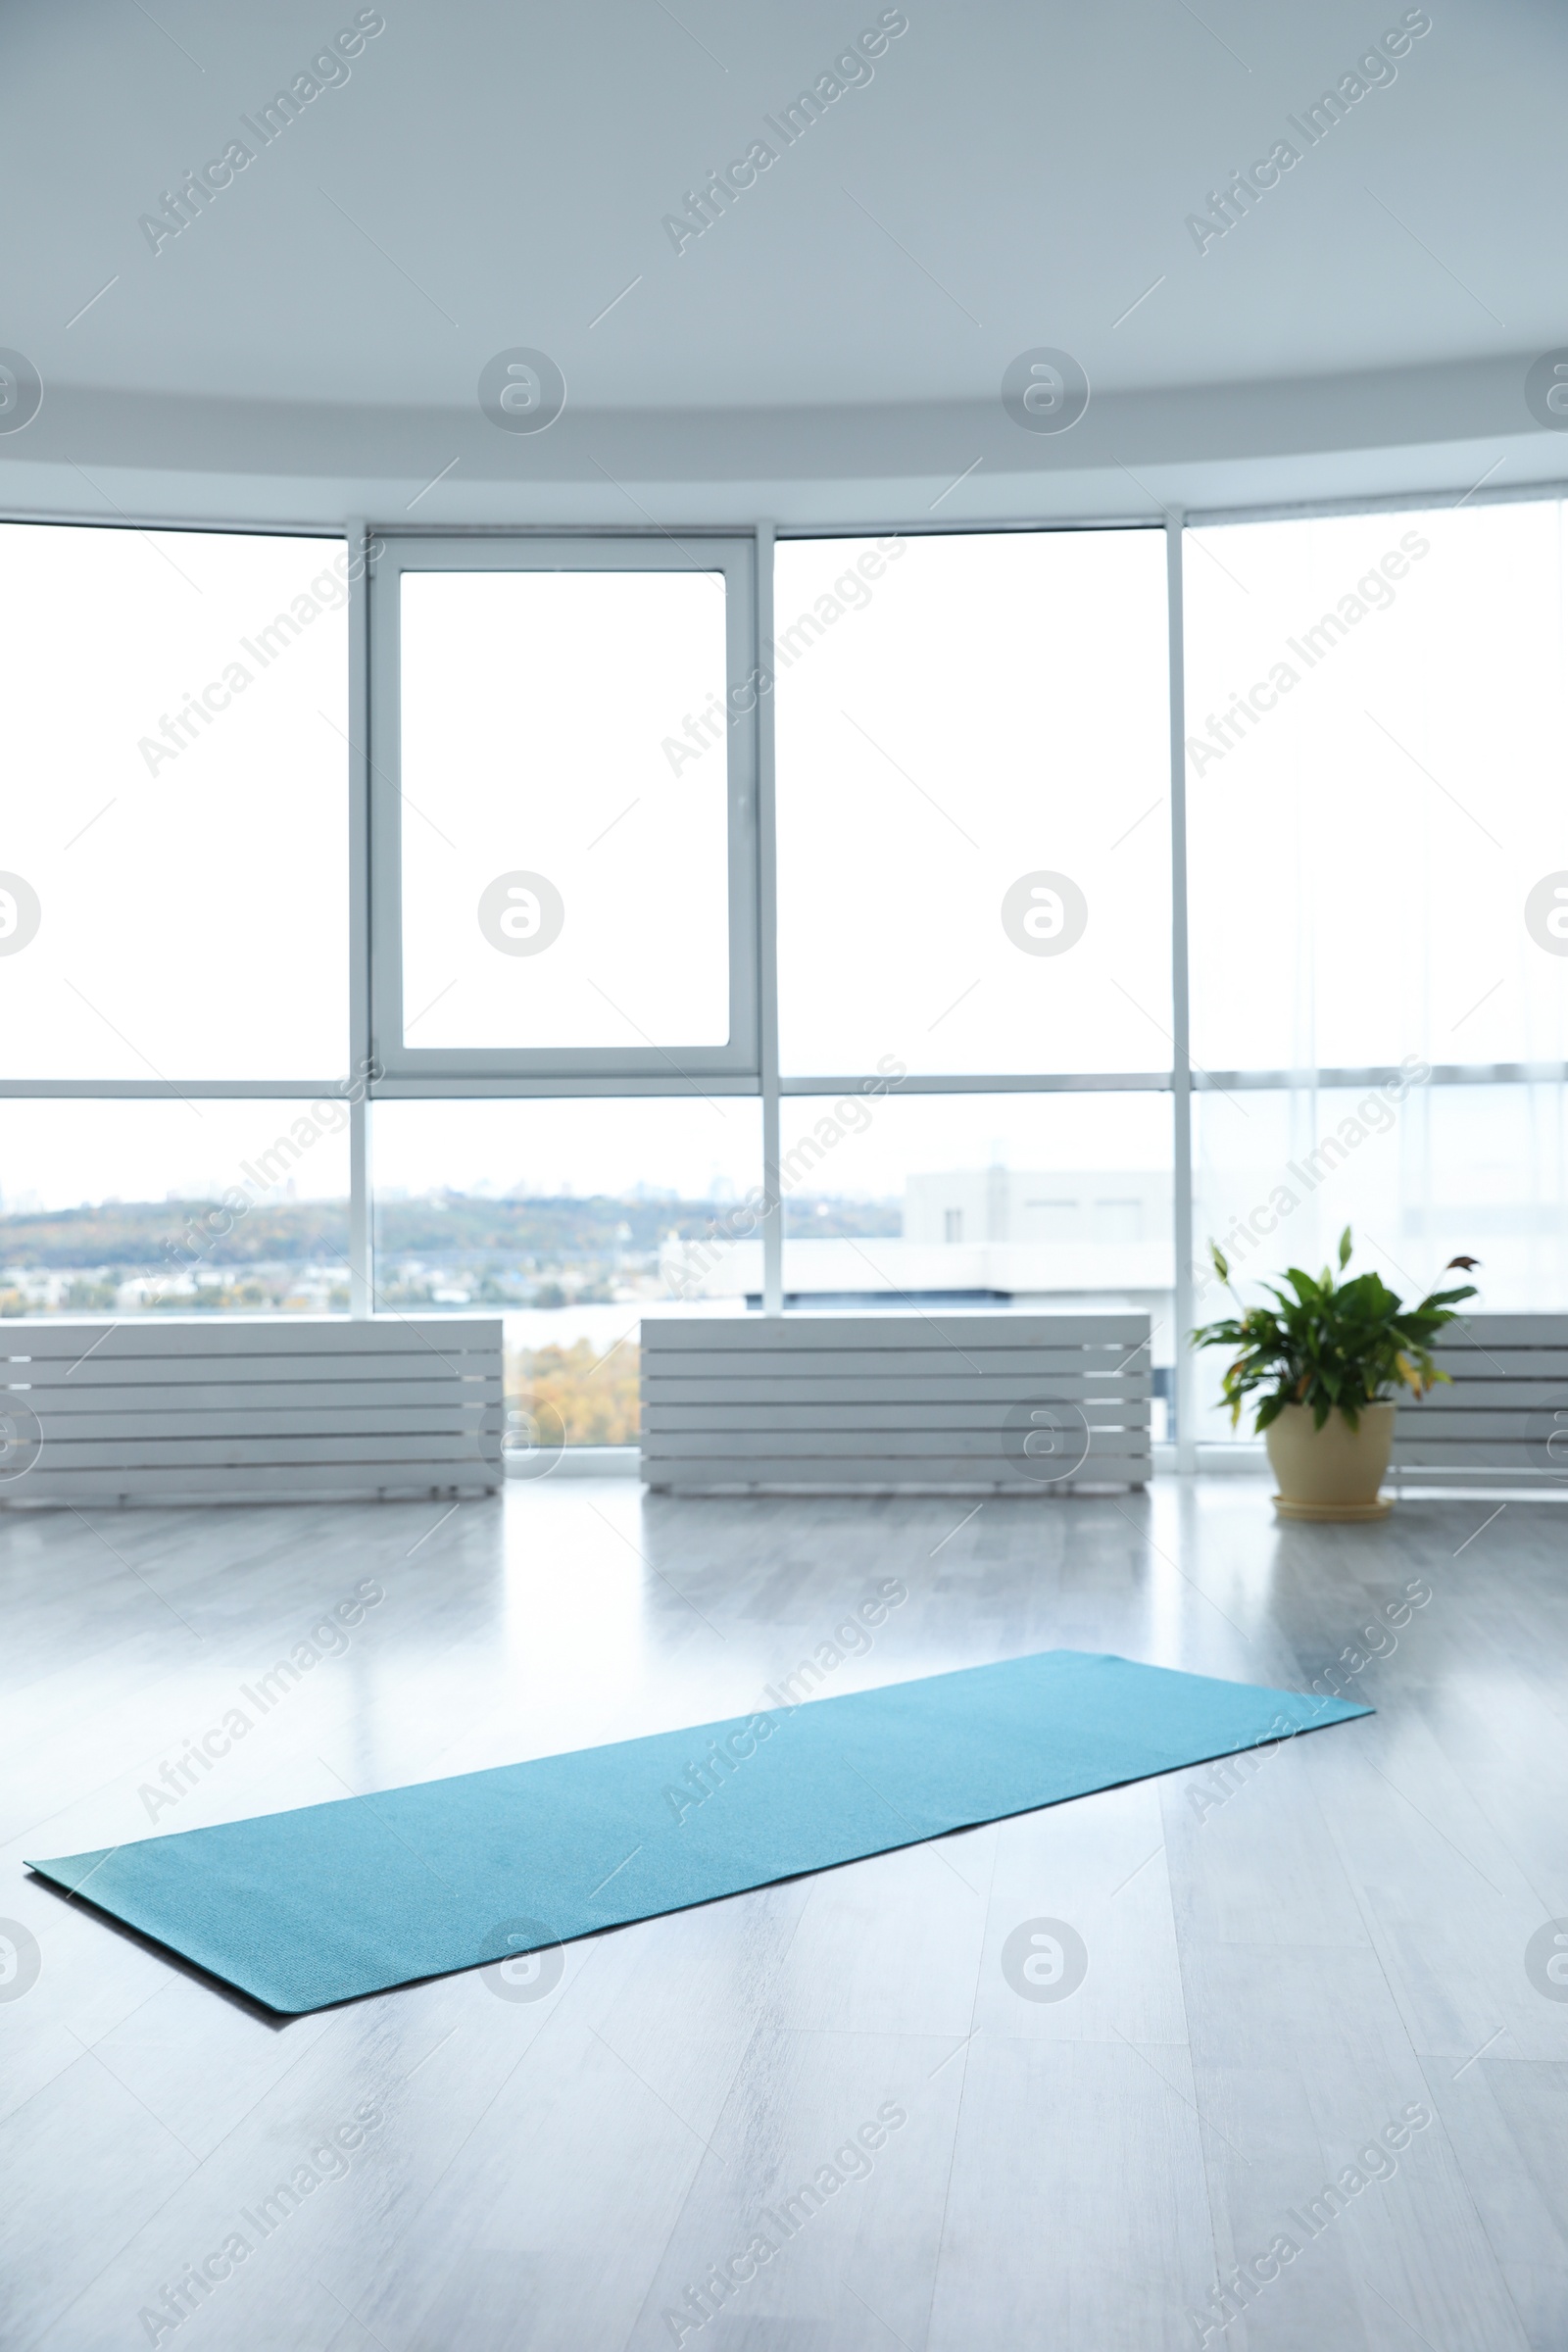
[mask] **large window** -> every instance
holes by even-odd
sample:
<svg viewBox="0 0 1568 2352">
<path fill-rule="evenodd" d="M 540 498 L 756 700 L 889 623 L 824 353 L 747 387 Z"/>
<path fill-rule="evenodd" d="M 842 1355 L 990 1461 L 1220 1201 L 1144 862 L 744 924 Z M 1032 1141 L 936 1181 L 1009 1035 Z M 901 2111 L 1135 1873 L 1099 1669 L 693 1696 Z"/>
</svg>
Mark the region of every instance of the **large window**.
<svg viewBox="0 0 1568 2352">
<path fill-rule="evenodd" d="M 0 714 L 5 818 L 0 870 L 0 1077 L 29 1081 L 339 1081 L 348 1070 L 348 562 L 341 540 L 15 524 L 0 527 L 0 614 L 6 680 Z"/>
<path fill-rule="evenodd" d="M 1568 634 L 1561 502 L 1538 501 L 1224 526 L 1188 534 L 1186 620 L 1196 1238 L 1218 1240 L 1245 1285 L 1293 1262 L 1319 1267 L 1349 1223 L 1358 1255 L 1405 1295 L 1430 1289 L 1453 1253 L 1478 1256 L 1482 1305 L 1502 1312 L 1566 1304 L 1564 1079 L 1568 1064 Z M 1200 1248 L 1198 1312 L 1224 1311 Z M 1201 1430 L 1223 1435 L 1204 1380 Z"/>
<path fill-rule="evenodd" d="M 1548 880 L 1568 859 L 1563 821 L 1568 765 L 1563 510 L 1557 501 L 1237 525 L 1190 533 L 1186 587 L 1193 1054 L 1210 1071 L 1366 1068 L 1416 1055 L 1436 1066 L 1560 1061 L 1568 1054 L 1568 993 L 1550 920 L 1568 921 Z M 1532 894 L 1545 882 L 1546 902 L 1536 916 Z"/>
<path fill-rule="evenodd" d="M 122 1318 L 150 1312 L 345 1312 L 350 1304 L 348 1103 L 331 1094 L 315 1098 L 116 1100 L 8 1100 L 0 1102 L 0 1318 L 54 1313 Z"/>
<path fill-rule="evenodd" d="M 1218 1439 L 1212 1359 L 1184 1357 L 1182 1324 L 1221 1310 L 1204 1242 L 1220 1241 L 1242 1282 L 1325 1258 L 1343 1226 L 1399 1288 L 1423 1288 L 1461 1250 L 1493 1309 L 1568 1306 L 1568 632 L 1561 502 L 1467 500 L 1457 508 L 1151 528 L 956 531 L 782 539 L 754 532 L 300 536 L 0 524 L 0 603 L 10 662 L 0 729 L 11 783 L 0 854 L 0 1313 L 494 1311 L 506 1319 L 511 1404 L 531 1445 L 626 1442 L 637 1425 L 636 1325 L 645 1314 L 864 1307 L 1146 1305 L 1153 1319 L 1157 1429 Z M 1181 581 L 1184 678 L 1169 677 L 1169 580 Z M 1171 781 L 1172 683 L 1182 685 L 1187 758 Z"/>
<path fill-rule="evenodd" d="M 871 1072 L 891 1054 L 916 1075 L 1168 1070 L 1171 1061 L 1168 763 L 1164 538 L 1152 530 L 799 541 L 779 548 L 775 575 L 779 808 L 781 1061 L 786 1074 Z"/>
<path fill-rule="evenodd" d="M 789 1096 L 782 1104 L 783 1289 L 788 1305 L 1053 1311 L 1143 1309 L 1151 1315 L 1156 1390 L 1155 1435 L 1163 1437 L 1175 1350 L 1171 1105 L 1169 1093 L 1079 1091 L 922 1094 L 896 1083 L 838 1096 Z M 743 1262 L 713 1276 L 715 1291 L 756 1293 L 755 1267 Z"/>
<path fill-rule="evenodd" d="M 379 1058 L 391 1076 L 491 1078 L 510 1074 L 640 1073 L 679 1082 L 695 1073 L 757 1072 L 755 748 L 751 549 L 732 541 L 679 543 L 661 541 L 552 543 L 420 542 L 391 548 L 372 584 L 376 679 L 376 1022 Z"/>
<path fill-rule="evenodd" d="M 760 1107 L 756 1098 L 600 1099 L 385 1102 L 375 1110 L 376 1305 L 390 1312 L 483 1310 L 503 1317 L 509 1404 L 532 1446 L 635 1443 L 638 1425 L 639 1326 L 645 1315 L 745 1308 L 714 1277 L 757 1232 L 761 1141 Z"/>
</svg>

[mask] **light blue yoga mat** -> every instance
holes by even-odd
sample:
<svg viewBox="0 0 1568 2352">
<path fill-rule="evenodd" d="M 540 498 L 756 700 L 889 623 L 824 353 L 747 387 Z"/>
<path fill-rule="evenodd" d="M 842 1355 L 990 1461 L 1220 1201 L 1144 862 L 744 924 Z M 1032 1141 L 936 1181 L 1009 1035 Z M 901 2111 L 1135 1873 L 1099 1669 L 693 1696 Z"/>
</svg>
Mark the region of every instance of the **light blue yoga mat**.
<svg viewBox="0 0 1568 2352">
<path fill-rule="evenodd" d="M 1105 1655 L 1057 1650 L 419 1785 L 27 1865 L 277 2012 L 298 2013 L 743 1891 L 1369 1713 L 1365 1706 L 1190 1675 Z"/>
</svg>

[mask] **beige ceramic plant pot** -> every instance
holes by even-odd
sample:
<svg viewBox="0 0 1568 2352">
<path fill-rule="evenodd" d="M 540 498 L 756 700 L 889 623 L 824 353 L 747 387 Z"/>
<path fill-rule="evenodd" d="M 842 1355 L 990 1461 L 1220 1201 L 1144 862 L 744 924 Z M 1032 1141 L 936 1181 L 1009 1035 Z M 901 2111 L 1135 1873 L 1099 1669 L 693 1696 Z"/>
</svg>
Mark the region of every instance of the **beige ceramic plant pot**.
<svg viewBox="0 0 1568 2352">
<path fill-rule="evenodd" d="M 1358 1429 L 1352 1431 L 1342 1413 L 1335 1409 L 1321 1430 L 1315 1430 L 1310 1406 L 1288 1404 L 1265 1432 L 1266 1447 L 1279 1489 L 1274 1500 L 1280 1517 L 1318 1521 L 1367 1521 L 1387 1517 L 1393 1501 L 1379 1498 L 1378 1491 L 1389 1464 L 1393 1446 L 1396 1406 L 1392 1401 L 1361 1406 Z"/>
</svg>

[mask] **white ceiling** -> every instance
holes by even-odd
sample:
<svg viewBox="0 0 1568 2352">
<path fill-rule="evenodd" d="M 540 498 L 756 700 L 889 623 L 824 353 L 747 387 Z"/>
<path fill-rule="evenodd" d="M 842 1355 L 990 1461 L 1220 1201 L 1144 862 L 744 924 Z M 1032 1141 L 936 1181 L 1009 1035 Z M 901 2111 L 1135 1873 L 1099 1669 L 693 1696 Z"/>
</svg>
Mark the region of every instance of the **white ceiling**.
<svg viewBox="0 0 1568 2352">
<path fill-rule="evenodd" d="M 632 479 L 661 485 L 655 508 L 832 480 L 853 511 L 857 482 L 893 481 L 904 500 L 980 462 L 946 513 L 1007 510 L 1025 480 L 1036 503 L 1138 505 L 1245 476 L 1259 492 L 1360 485 L 1367 452 L 1421 448 L 1410 487 L 1498 447 L 1504 478 L 1559 471 L 1557 440 L 1533 426 L 1520 388 L 1530 357 L 1567 337 L 1568 278 L 1559 190 L 1568 15 L 1525 0 L 1436 0 L 1430 32 L 1238 226 L 1200 255 L 1183 222 L 1235 167 L 1250 164 L 1405 10 L 1339 0 L 1297 11 L 1257 0 L 1129 0 L 1117 7 L 909 0 L 907 31 L 710 231 L 677 256 L 660 222 L 710 169 L 730 160 L 881 11 L 846 0 L 737 8 L 721 0 L 592 0 L 572 8 L 385 0 L 385 30 L 193 224 L 154 256 L 136 222 L 183 172 L 209 159 L 358 12 L 349 0 L 301 0 L 220 15 L 190 0 L 93 0 L 10 18 L 0 35 L 0 133 L 9 165 L 3 342 L 27 354 L 47 385 L 38 422 L 0 444 L 11 504 L 86 506 L 189 480 L 283 513 L 387 498 L 457 461 L 417 509 L 418 520 L 525 509 L 551 518 Z M 477 411 L 476 378 L 494 352 L 522 344 L 550 352 L 568 381 L 567 416 L 537 438 L 498 433 Z M 1075 353 L 1096 388 L 1085 424 L 1058 439 L 1019 432 L 998 400 L 1006 362 L 1040 344 Z M 1372 462 L 1396 487 L 1411 466 L 1392 455 Z M 1327 476 L 1295 460 L 1333 450 Z"/>
</svg>

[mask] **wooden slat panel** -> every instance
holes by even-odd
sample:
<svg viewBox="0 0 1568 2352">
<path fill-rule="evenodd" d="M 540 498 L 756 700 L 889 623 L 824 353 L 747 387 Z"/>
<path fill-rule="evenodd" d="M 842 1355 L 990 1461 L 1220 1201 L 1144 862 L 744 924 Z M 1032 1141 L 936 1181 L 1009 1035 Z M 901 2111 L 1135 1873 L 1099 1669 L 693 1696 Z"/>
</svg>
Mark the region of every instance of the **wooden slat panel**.
<svg viewBox="0 0 1568 2352">
<path fill-rule="evenodd" d="M 1458 1411 L 1417 1418 L 1414 1414 L 1402 1442 L 1408 1445 L 1451 1445 L 1476 1439 L 1512 1440 L 1543 1443 L 1555 1434 L 1568 1454 L 1568 1400 L 1558 1418 L 1548 1409 L 1506 1408 L 1484 1411 Z"/>
<path fill-rule="evenodd" d="M 949 1348 L 904 1352 L 896 1350 L 867 1351 L 858 1348 L 803 1350 L 754 1366 L 754 1359 L 727 1356 L 718 1350 L 691 1351 L 681 1362 L 682 1376 L 723 1381 L 761 1374 L 766 1377 L 878 1379 L 885 1377 L 923 1377 L 927 1365 L 933 1377 L 972 1381 L 1005 1375 L 1026 1379 L 1093 1379 L 1097 1374 L 1111 1376 L 1122 1366 L 1131 1372 L 1148 1366 L 1143 1351 L 1105 1349 L 1094 1360 L 1084 1354 L 1025 1348 L 990 1350 Z M 652 1363 L 643 1357 L 644 1380 L 662 1378 L 668 1359 Z"/>
<path fill-rule="evenodd" d="M 420 1432 L 416 1440 L 394 1437 L 250 1437 L 235 1435 L 212 1439 L 183 1435 L 176 1439 L 58 1441 L 47 1434 L 36 1471 L 25 1474 L 35 1484 L 48 1484 L 56 1468 L 110 1467 L 119 1464 L 140 1468 L 174 1470 L 184 1466 L 327 1462 L 359 1466 L 397 1463 L 413 1455 L 439 1462 L 500 1460 L 499 1433 L 447 1435 Z"/>
<path fill-rule="evenodd" d="M 1506 1463 L 1483 1463 L 1480 1476 L 1469 1460 L 1407 1460 L 1395 1464 L 1390 1476 L 1426 1487 L 1525 1487 L 1541 1494 L 1568 1494 L 1568 1475 L 1562 1470 L 1552 1470 L 1527 1456 L 1518 1456 Z"/>
<path fill-rule="evenodd" d="M 641 1476 L 647 1485 L 674 1490 L 740 1485 L 761 1485 L 800 1488 L 862 1487 L 878 1492 L 901 1486 L 996 1490 L 1047 1495 L 1068 1492 L 1073 1485 L 1146 1485 L 1152 1472 L 1148 1457 L 1084 1464 L 1073 1478 L 1048 1484 L 1014 1474 L 1005 1463 L 978 1464 L 972 1459 L 943 1456 L 895 1462 L 878 1455 L 863 1457 L 803 1457 L 792 1461 L 746 1457 L 691 1462 L 644 1460 Z"/>
<path fill-rule="evenodd" d="M 1403 1404 L 1396 1418 L 1395 1460 L 1401 1473 L 1441 1470 L 1454 1477 L 1468 1471 L 1537 1472 L 1545 1480 L 1555 1472 L 1568 1481 L 1568 1459 L 1558 1465 L 1547 1446 L 1568 1449 L 1568 1316 L 1478 1316 L 1450 1332 L 1435 1354 L 1451 1379 L 1421 1404 Z"/>
<path fill-rule="evenodd" d="M 913 1351 L 950 1347 L 1019 1346 L 1129 1347 L 1149 1338 L 1149 1318 L 1143 1313 L 1033 1315 L 1003 1308 L 992 1314 L 956 1314 L 893 1309 L 881 1315 L 816 1313 L 777 1318 L 709 1317 L 648 1317 L 641 1324 L 641 1345 L 646 1351 L 660 1353 L 719 1348 L 731 1352 L 855 1348 Z"/>
<path fill-rule="evenodd" d="M 662 1433 L 648 1442 L 646 1451 L 665 1460 L 723 1459 L 728 1452 L 743 1451 L 752 1458 L 784 1461 L 802 1454 L 826 1459 L 844 1455 L 875 1455 L 888 1461 L 916 1461 L 937 1452 L 948 1458 L 1004 1465 L 1020 1457 L 1021 1446 L 1009 1455 L 999 1433 L 983 1431 L 893 1431 L 870 1433 L 852 1431 L 748 1432 L 740 1442 L 721 1433 Z M 1148 1454 L 1150 1447 L 1146 1432 L 1091 1431 L 1088 1435 L 1088 1458 Z M 1062 1448 L 1065 1461 L 1076 1459 L 1084 1445 L 1082 1432 Z M 1038 1456 L 1043 1482 L 1054 1457 Z"/>
<path fill-rule="evenodd" d="M 785 1459 L 794 1454 L 830 1456 L 839 1453 L 879 1454 L 891 1459 L 939 1452 L 949 1456 L 1000 1462 L 1023 1459 L 1016 1446 L 1009 1452 L 1000 1432 L 971 1430 L 923 1431 L 887 1431 L 823 1430 L 783 1432 L 659 1432 L 645 1440 L 645 1450 L 667 1459 L 685 1459 L 741 1450 L 754 1457 Z M 1087 1445 L 1091 1455 L 1150 1453 L 1151 1446 L 1148 1429 L 1108 1429 L 1074 1432 L 1076 1443 L 1061 1446 L 1062 1457 L 1070 1459 Z M 1042 1472 L 1049 1470 L 1052 1456 L 1039 1456 Z"/>
<path fill-rule="evenodd" d="M 1501 1344 L 1529 1347 L 1544 1345 L 1568 1348 L 1568 1313 L 1518 1313 L 1498 1314 L 1479 1313 L 1466 1315 L 1445 1334 L 1446 1344 L 1494 1346 Z"/>
<path fill-rule="evenodd" d="M 6 1503 L 121 1496 L 149 1500 L 428 1491 L 432 1487 L 499 1485 L 504 1410 L 499 1318 L 355 1323 L 339 1318 L 284 1317 L 266 1321 L 181 1318 L 111 1325 L 15 1321 L 0 1326 L 0 1400 L 31 1408 L 43 1429 L 43 1450 L 34 1468 L 0 1491 Z"/>
<path fill-rule="evenodd" d="M 858 1340 L 841 1347 L 819 1345 L 813 1348 L 729 1350 L 719 1346 L 644 1355 L 643 1361 L 659 1376 L 697 1377 L 706 1365 L 739 1377 L 806 1377 L 851 1366 L 871 1374 L 916 1377 L 949 1373 L 974 1377 L 980 1367 L 1073 1378 L 1114 1374 L 1122 1367 L 1148 1367 L 1148 1343 L 1121 1343 L 1100 1349 L 1053 1347 L 1022 1342 L 1008 1347 L 954 1344 L 919 1348 L 867 1348 Z"/>
<path fill-rule="evenodd" d="M 1419 1406 L 1412 1404 L 1401 1407 L 1400 1420 L 1414 1422 L 1430 1416 L 1460 1412 L 1531 1409 L 1568 1409 L 1568 1376 L 1556 1381 L 1518 1380 L 1478 1382 L 1465 1378 L 1435 1388 Z"/>
<path fill-rule="evenodd" d="M 0 1363 L 0 1385 L 74 1393 L 87 1386 L 112 1393 L 181 1386 L 236 1385 L 282 1388 L 323 1382 L 377 1388 L 418 1382 L 481 1381 L 500 1377 L 500 1348 L 460 1353 L 344 1357 L 317 1353 L 254 1358 L 197 1355 L 114 1361 L 102 1367 L 95 1356 L 74 1369 L 65 1358 Z"/>
<path fill-rule="evenodd" d="M 416 1409 L 318 1407 L 253 1411 L 243 1415 L 186 1407 L 173 1411 L 89 1410 L 59 1414 L 47 1408 L 38 1416 L 47 1447 L 112 1441 L 124 1452 L 146 1441 L 232 1442 L 254 1437 L 305 1437 L 348 1443 L 364 1436 L 391 1441 L 502 1432 L 505 1411 L 499 1403 L 490 1406 L 427 1405 Z"/>
<path fill-rule="evenodd" d="M 813 1315 L 755 1322 L 710 1317 L 643 1324 L 644 1476 L 650 1484 L 902 1485 L 980 1484 L 1046 1492 L 1075 1476 L 1141 1484 L 1151 1473 L 1148 1315 L 1053 1316 L 1002 1313 L 935 1316 L 895 1312 L 884 1315 Z M 1042 1477 L 1020 1460 L 1024 1432 L 1007 1424 L 1028 1405 L 1060 1406 L 1064 1423 L 1058 1478 Z M 1088 1434 L 1068 1435 L 1079 1413 Z"/>
<path fill-rule="evenodd" d="M 1396 1451 L 1396 1466 L 1405 1475 L 1429 1466 L 1460 1469 L 1518 1468 L 1539 1468 L 1544 1478 L 1554 1477 L 1568 1487 L 1568 1464 L 1553 1463 L 1541 1446 L 1493 1444 L 1473 1439 L 1458 1446 L 1448 1447 L 1423 1445 Z"/>
<path fill-rule="evenodd" d="M 299 1354 L 354 1356 L 498 1349 L 501 1344 L 500 1318 L 410 1318 L 386 1316 L 358 1321 L 345 1317 L 299 1316 L 267 1319 L 161 1316 L 107 1322 L 76 1323 L 53 1319 L 8 1319 L 0 1323 L 0 1358 L 28 1354 L 34 1359 L 102 1357 L 111 1361 L 200 1354 L 213 1356 Z"/>
<path fill-rule="evenodd" d="M 866 1401 L 844 1409 L 824 1403 L 755 1407 L 744 1404 L 699 1406 L 665 1404 L 644 1397 L 643 1426 L 646 1433 L 704 1432 L 788 1432 L 819 1431 L 839 1433 L 975 1431 L 1001 1433 L 1013 1406 L 1001 1400 L 966 1403 L 880 1404 Z M 1061 1405 L 1061 1425 L 1076 1427 L 1079 1412 L 1091 1428 L 1148 1426 L 1152 1408 L 1147 1401 L 1125 1401 Z"/>
<path fill-rule="evenodd" d="M 80 1412 L 132 1414 L 184 1411 L 241 1416 L 263 1411 L 362 1409 L 374 1414 L 448 1407 L 476 1412 L 504 1400 L 504 1383 L 499 1372 L 490 1377 L 476 1376 L 460 1380 L 329 1380 L 188 1383 L 166 1381 L 131 1384 L 12 1386 L 0 1394 L 24 1397 L 44 1419 L 55 1420 Z"/>
<path fill-rule="evenodd" d="M 1446 1397 L 1455 1388 L 1485 1395 L 1500 1388 L 1506 1393 L 1520 1381 L 1532 1381 L 1547 1388 L 1568 1388 L 1568 1353 L 1560 1359 L 1551 1348 L 1543 1348 L 1539 1354 L 1529 1354 L 1511 1347 L 1494 1362 L 1480 1353 L 1439 1358 L 1439 1370 L 1448 1374 L 1448 1381 L 1431 1391 L 1435 1397 Z M 1413 1411 L 1413 1406 L 1403 1406 L 1404 1411 Z"/>
<path fill-rule="evenodd" d="M 645 1368 L 642 1385 L 643 1399 L 662 1404 L 718 1405 L 739 1402 L 758 1407 L 782 1406 L 808 1401 L 829 1404 L 972 1402 L 978 1395 L 1007 1402 L 1107 1402 L 1150 1397 L 1152 1383 L 1147 1374 L 1100 1377 L 1089 1382 L 1068 1380 L 1053 1375 L 1032 1380 L 988 1375 L 984 1380 L 879 1376 L 860 1380 L 822 1378 L 801 1380 L 770 1377 L 716 1380 L 684 1379 Z"/>
<path fill-rule="evenodd" d="M 495 1492 L 503 1476 L 496 1464 L 463 1464 L 413 1457 L 395 1465 L 366 1467 L 332 1462 L 222 1467 L 54 1469 L 43 1487 L 30 1477 L 4 1490 L 8 1502 L 136 1501 L 288 1501 L 311 1495 L 420 1494 L 431 1492 Z"/>
<path fill-rule="evenodd" d="M 1397 1476 L 1458 1480 L 1488 1474 L 1528 1484 L 1568 1486 L 1568 1315 L 1476 1315 L 1448 1332 L 1434 1354 L 1450 1379 L 1420 1403 L 1402 1402 L 1396 1418 L 1394 1463 Z"/>
</svg>

